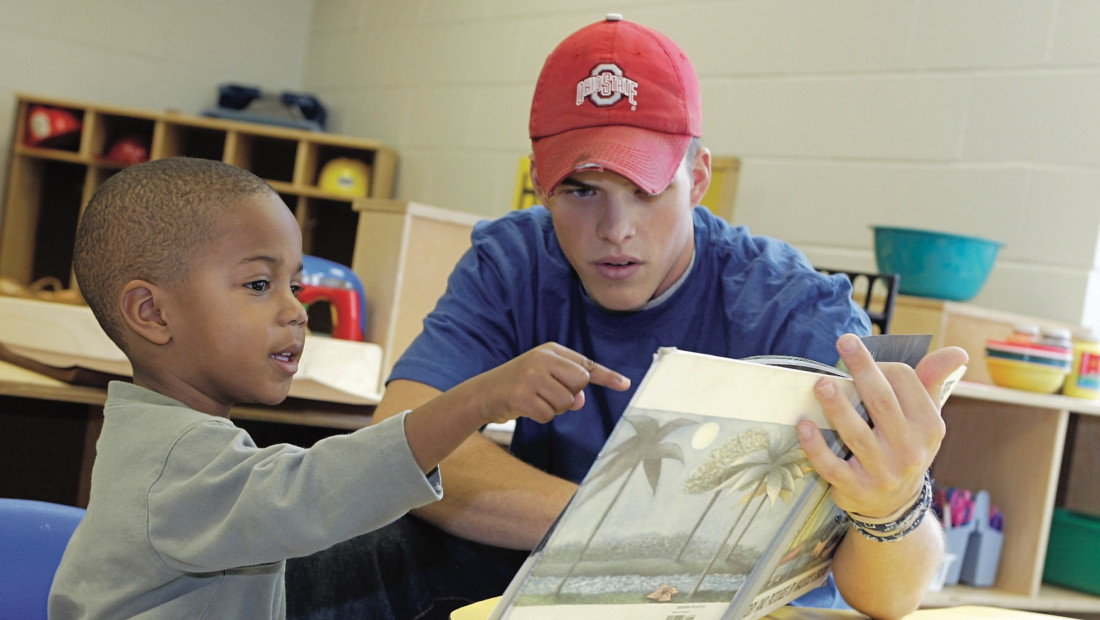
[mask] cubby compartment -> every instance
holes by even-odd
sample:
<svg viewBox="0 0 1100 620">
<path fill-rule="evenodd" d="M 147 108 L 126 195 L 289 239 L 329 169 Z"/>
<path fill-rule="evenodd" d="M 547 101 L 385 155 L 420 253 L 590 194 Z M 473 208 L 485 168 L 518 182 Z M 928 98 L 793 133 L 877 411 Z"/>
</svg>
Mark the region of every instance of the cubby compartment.
<svg viewBox="0 0 1100 620">
<path fill-rule="evenodd" d="M 70 267 L 75 228 L 87 183 L 87 168 L 81 164 L 38 157 L 15 157 L 12 166 L 12 175 L 8 186 L 9 193 L 22 196 L 25 208 L 19 210 L 5 209 L 3 218 L 4 232 L 0 255 L 0 275 L 24 284 L 29 284 L 43 277 L 56 277 L 64 286 L 70 283 Z"/>
<path fill-rule="evenodd" d="M 119 165 L 131 165 L 149 159 L 151 154 L 155 123 L 154 119 L 112 114 L 98 114 L 91 117 L 92 125 L 90 133 L 91 151 L 96 158 Z"/>
<path fill-rule="evenodd" d="M 80 153 L 86 113 L 82 108 L 60 105 L 47 101 L 41 101 L 22 106 L 17 117 L 16 138 L 17 143 L 31 148 L 55 150 L 73 153 Z"/>
<path fill-rule="evenodd" d="M 365 191 L 371 196 L 370 182 L 374 162 L 371 152 L 362 149 L 341 145 L 312 144 L 306 147 L 309 151 L 304 158 L 305 164 L 306 178 L 301 181 L 315 187 L 323 193 L 327 192 L 323 182 L 323 175 L 328 165 L 339 160 L 349 161 L 356 165 L 361 164 L 368 180 L 368 185 Z M 352 198 L 357 196 L 348 196 Z"/>
<path fill-rule="evenodd" d="M 228 151 L 226 161 L 234 165 L 251 171 L 258 176 L 267 180 L 277 182 L 292 183 L 293 179 L 299 144 L 296 140 L 258 135 L 240 131 L 229 134 L 231 147 Z"/>
<path fill-rule="evenodd" d="M 353 210 L 349 201 L 312 198 L 305 201 L 303 252 L 350 266 L 353 256 L 359 217 L 359 213 Z"/>
<path fill-rule="evenodd" d="M 54 277 L 64 284 L 69 284 L 71 272 L 72 250 L 78 218 L 82 204 L 87 171 L 85 166 L 63 162 L 44 162 L 43 175 L 51 179 L 42 189 L 37 207 L 37 215 L 31 243 L 32 267 L 28 280 L 32 282 L 45 277 Z"/>
<path fill-rule="evenodd" d="M 201 125 L 197 126 L 174 123 L 164 124 L 163 139 L 159 147 L 154 148 L 154 158 L 159 158 L 175 156 L 182 156 L 218 160 L 222 160 L 225 154 L 226 146 L 226 131 Z"/>
</svg>

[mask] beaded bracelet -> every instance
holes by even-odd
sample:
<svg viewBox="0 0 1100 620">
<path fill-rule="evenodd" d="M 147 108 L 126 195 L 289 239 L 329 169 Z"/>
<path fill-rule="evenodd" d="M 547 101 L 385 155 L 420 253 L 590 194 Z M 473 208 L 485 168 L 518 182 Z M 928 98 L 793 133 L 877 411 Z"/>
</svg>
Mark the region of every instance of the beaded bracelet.
<svg viewBox="0 0 1100 620">
<path fill-rule="evenodd" d="M 880 523 L 869 521 L 860 515 L 847 512 L 837 518 L 852 524 L 858 532 L 866 538 L 878 542 L 890 542 L 900 540 L 917 529 L 931 506 L 932 500 L 932 486 L 929 472 L 926 471 L 923 484 L 916 501 L 900 518 Z"/>
</svg>

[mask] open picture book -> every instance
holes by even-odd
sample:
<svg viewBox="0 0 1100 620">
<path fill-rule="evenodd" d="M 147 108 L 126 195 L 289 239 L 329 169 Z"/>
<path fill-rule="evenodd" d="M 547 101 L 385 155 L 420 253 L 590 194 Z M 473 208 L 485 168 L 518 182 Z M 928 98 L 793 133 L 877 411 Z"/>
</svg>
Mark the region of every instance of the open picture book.
<svg viewBox="0 0 1100 620">
<path fill-rule="evenodd" d="M 521 568 L 489 617 L 495 620 L 592 619 L 695 620 L 759 618 L 821 584 L 828 575 L 833 552 L 847 529 L 825 483 L 815 472 L 799 446 L 795 424 L 803 418 L 815 422 L 838 455 L 848 453 L 822 413 L 812 388 L 823 372 L 839 377 L 842 391 L 866 418 L 851 380 L 842 370 L 799 357 L 769 356 L 739 360 L 661 348 L 624 413 L 567 508 Z M 931 336 L 889 335 L 863 339 L 877 361 L 902 361 L 914 365 L 927 352 Z M 945 399 L 961 371 L 943 389 Z"/>
</svg>

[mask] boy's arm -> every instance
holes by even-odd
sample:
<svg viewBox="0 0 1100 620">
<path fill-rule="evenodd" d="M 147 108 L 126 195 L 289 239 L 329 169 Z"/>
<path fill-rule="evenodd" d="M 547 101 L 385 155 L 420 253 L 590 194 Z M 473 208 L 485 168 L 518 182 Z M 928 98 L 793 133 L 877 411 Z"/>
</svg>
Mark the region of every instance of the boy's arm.
<svg viewBox="0 0 1100 620">
<path fill-rule="evenodd" d="M 478 433 L 474 433 L 439 464 L 445 490 L 443 499 L 413 511 L 417 516 L 454 535 L 485 544 L 523 550 L 533 549 L 567 503 L 576 489 L 575 484 L 541 471 L 519 460 L 497 444 Z M 416 406 L 440 391 L 419 382 L 399 380 L 389 383 L 384 397 L 375 412 L 376 421 Z"/>
<path fill-rule="evenodd" d="M 564 507 L 577 486 L 526 465 L 477 432 L 486 422 L 499 422 L 522 415 L 544 422 L 567 409 L 577 409 L 583 402 L 583 387 L 590 382 L 625 390 L 630 381 L 568 349 L 552 343 L 538 347 L 497 368 L 472 378 L 444 393 L 414 381 L 393 381 L 374 414 L 375 422 L 412 408 L 405 420 L 406 434 L 414 456 L 426 472 L 440 463 L 446 491 L 443 502 L 417 514 L 452 534 L 495 545 L 520 549 L 532 549 Z"/>
</svg>

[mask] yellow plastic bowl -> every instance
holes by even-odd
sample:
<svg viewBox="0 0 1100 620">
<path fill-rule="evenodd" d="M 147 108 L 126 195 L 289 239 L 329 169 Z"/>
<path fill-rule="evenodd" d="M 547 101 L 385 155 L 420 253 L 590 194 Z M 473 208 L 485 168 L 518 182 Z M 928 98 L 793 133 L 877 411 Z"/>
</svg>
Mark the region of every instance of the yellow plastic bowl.
<svg viewBox="0 0 1100 620">
<path fill-rule="evenodd" d="M 1050 393 L 1055 392 L 1062 386 L 1068 371 L 1050 365 L 1016 360 L 992 357 L 987 356 L 986 361 L 991 379 L 996 385 L 1033 392 Z"/>
</svg>

